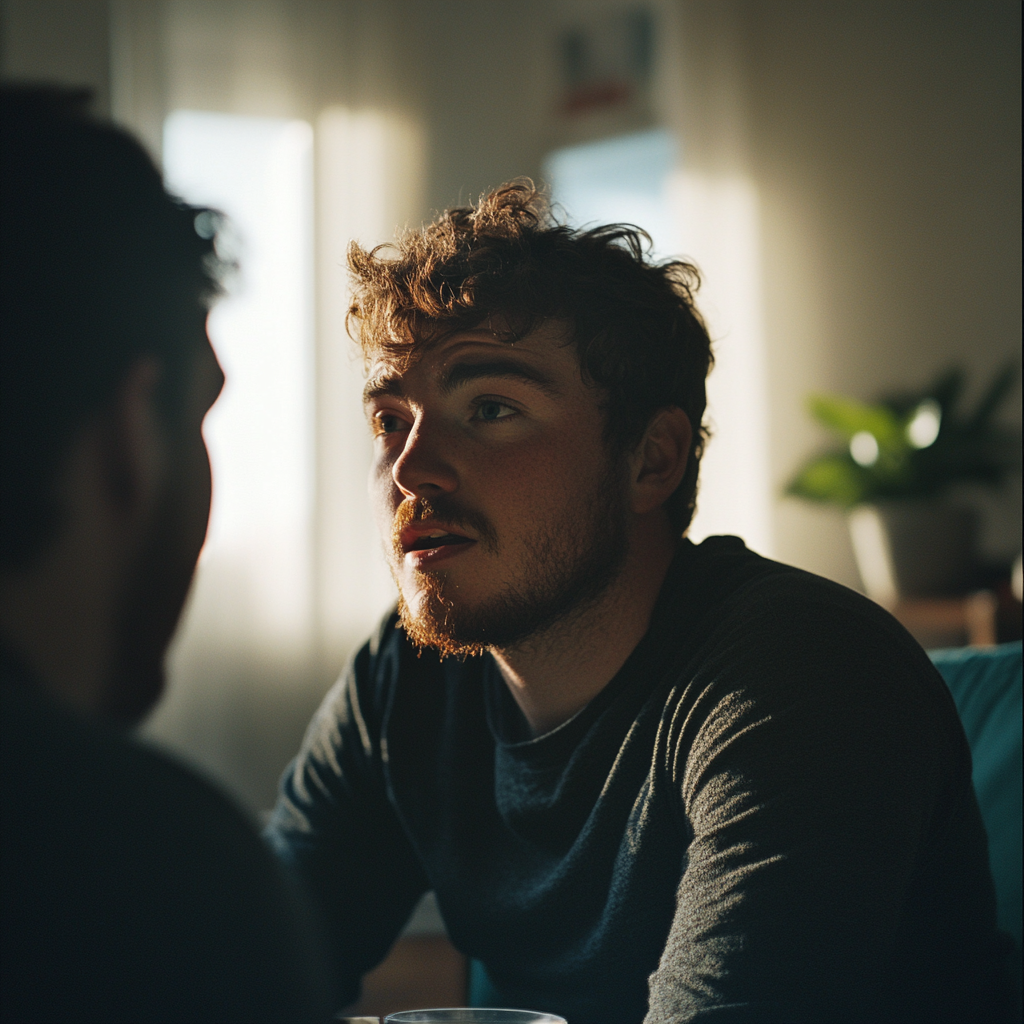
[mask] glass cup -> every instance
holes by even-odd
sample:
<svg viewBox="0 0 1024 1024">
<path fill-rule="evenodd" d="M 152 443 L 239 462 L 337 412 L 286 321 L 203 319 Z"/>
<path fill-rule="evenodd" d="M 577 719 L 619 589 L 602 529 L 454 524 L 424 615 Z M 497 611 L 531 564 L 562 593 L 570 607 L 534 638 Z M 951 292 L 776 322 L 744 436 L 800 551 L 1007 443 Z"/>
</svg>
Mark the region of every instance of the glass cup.
<svg viewBox="0 0 1024 1024">
<path fill-rule="evenodd" d="M 384 1018 L 385 1024 L 568 1024 L 563 1017 L 542 1012 L 514 1009 L 488 1008 L 436 1008 L 432 1009 L 412 1010 L 393 1013 Z"/>
</svg>

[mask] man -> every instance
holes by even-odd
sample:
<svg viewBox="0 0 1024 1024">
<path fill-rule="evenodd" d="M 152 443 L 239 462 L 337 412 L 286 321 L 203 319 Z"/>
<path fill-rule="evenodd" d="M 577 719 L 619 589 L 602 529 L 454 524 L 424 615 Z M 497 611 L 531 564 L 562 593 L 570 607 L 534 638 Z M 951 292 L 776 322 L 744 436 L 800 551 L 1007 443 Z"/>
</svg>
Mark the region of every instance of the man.
<svg viewBox="0 0 1024 1024">
<path fill-rule="evenodd" d="M 884 610 L 840 586 L 754 555 L 736 538 L 682 539 L 694 509 L 711 344 L 693 304 L 696 271 L 684 263 L 651 263 L 637 231 L 616 226 L 580 232 L 552 223 L 529 186 L 513 184 L 406 237 L 394 252 L 351 250 L 356 292 L 351 314 L 370 368 L 365 398 L 375 453 L 370 487 L 401 601 L 323 704 L 283 785 L 269 832 L 281 854 L 311 885 L 333 925 L 337 972 L 347 998 L 390 945 L 422 892 L 434 889 L 453 943 L 474 961 L 474 1002 L 555 1011 L 574 1021 L 993 1021 L 1007 1015 L 984 834 L 971 786 L 969 753 L 952 702 L 924 653 Z"/>
<path fill-rule="evenodd" d="M 304 911 L 247 819 L 210 785 L 125 734 L 161 695 L 164 653 L 183 605 L 207 526 L 211 473 L 200 427 L 224 380 L 204 330 L 207 309 L 218 288 L 211 215 L 167 196 L 153 163 L 126 133 L 87 117 L 82 93 L 10 86 L 0 96 L 2 202 L 2 571 L 0 575 L 2 702 L 2 971 L 0 1015 L 4 1021 L 313 1021 L 326 1019 L 329 1003 Z"/>
</svg>

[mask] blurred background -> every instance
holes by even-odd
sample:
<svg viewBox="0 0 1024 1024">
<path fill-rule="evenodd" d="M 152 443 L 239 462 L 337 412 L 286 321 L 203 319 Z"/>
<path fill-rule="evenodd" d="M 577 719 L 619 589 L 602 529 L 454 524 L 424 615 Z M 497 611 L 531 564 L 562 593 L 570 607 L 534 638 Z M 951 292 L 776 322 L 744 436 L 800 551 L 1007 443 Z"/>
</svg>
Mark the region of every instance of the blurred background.
<svg viewBox="0 0 1024 1024">
<path fill-rule="evenodd" d="M 520 174 L 546 183 L 572 223 L 630 220 L 649 230 L 657 255 L 686 255 L 704 272 L 700 303 L 717 344 L 709 390 L 712 431 L 692 537 L 735 532 L 761 553 L 862 588 L 843 511 L 785 496 L 786 484 L 827 438 L 806 410 L 809 392 L 836 392 L 867 401 L 889 392 L 920 391 L 943 369 L 958 364 L 967 374 L 969 400 L 1020 350 L 1020 9 L 1004 0 L 580 0 L 3 0 L 0 9 L 4 77 L 89 85 L 98 110 L 136 132 L 163 167 L 172 190 L 227 212 L 241 272 L 211 318 L 211 333 L 229 381 L 206 426 L 216 477 L 211 530 L 171 662 L 172 689 L 145 730 L 227 787 L 255 813 L 271 807 L 276 781 L 322 695 L 394 597 L 366 504 L 369 441 L 358 400 L 362 369 L 343 328 L 348 299 L 344 257 L 350 238 L 371 245 Z M 1020 468 L 997 488 L 960 488 L 980 517 L 977 557 L 1005 575 L 1020 549 Z M 1019 375 L 997 415 L 1010 428 L 1020 425 Z"/>
</svg>

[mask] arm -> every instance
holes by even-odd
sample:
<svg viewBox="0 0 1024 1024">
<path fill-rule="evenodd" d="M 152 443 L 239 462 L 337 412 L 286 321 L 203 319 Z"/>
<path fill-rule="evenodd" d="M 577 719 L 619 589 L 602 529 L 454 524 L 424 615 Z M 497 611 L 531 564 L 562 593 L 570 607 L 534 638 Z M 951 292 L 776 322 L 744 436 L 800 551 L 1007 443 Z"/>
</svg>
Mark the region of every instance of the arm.
<svg viewBox="0 0 1024 1024">
<path fill-rule="evenodd" d="M 677 909 L 660 965 L 651 979 L 649 1024 L 671 1021 L 852 1021 L 876 1019 L 894 978 L 889 973 L 900 943 L 914 938 L 902 931 L 920 854 L 936 827 L 936 808 L 943 802 L 952 818 L 970 794 L 949 785 L 966 755 L 923 664 L 923 654 L 869 622 L 852 625 L 811 606 L 760 613 L 732 634 L 691 684 L 690 706 L 673 739 L 673 779 L 682 815 L 692 834 L 677 895 Z"/>
<path fill-rule="evenodd" d="M 430 887 L 388 800 L 382 760 L 380 730 L 386 677 L 394 661 L 373 641 L 361 650 L 339 683 L 330 691 L 311 723 L 298 755 L 283 775 L 278 802 L 265 834 L 283 861 L 301 880 L 322 916 L 331 940 L 339 996 L 343 1006 L 357 998 L 361 976 L 383 959 L 422 894 Z M 395 636 L 390 620 L 380 629 L 383 637 Z"/>
</svg>

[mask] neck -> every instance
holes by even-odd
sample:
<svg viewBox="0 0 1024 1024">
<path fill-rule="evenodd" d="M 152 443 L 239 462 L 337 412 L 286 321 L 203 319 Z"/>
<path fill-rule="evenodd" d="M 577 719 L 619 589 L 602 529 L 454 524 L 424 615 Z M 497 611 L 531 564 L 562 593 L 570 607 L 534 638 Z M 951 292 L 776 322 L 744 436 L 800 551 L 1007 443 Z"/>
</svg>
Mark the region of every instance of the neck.
<svg viewBox="0 0 1024 1024">
<path fill-rule="evenodd" d="M 539 736 L 565 722 L 585 706 L 612 680 L 649 628 L 651 616 L 670 563 L 679 545 L 665 514 L 661 510 L 635 523 L 623 568 L 599 600 L 558 623 L 544 633 L 512 648 L 491 650 L 504 679 L 534 734 Z"/>
</svg>

